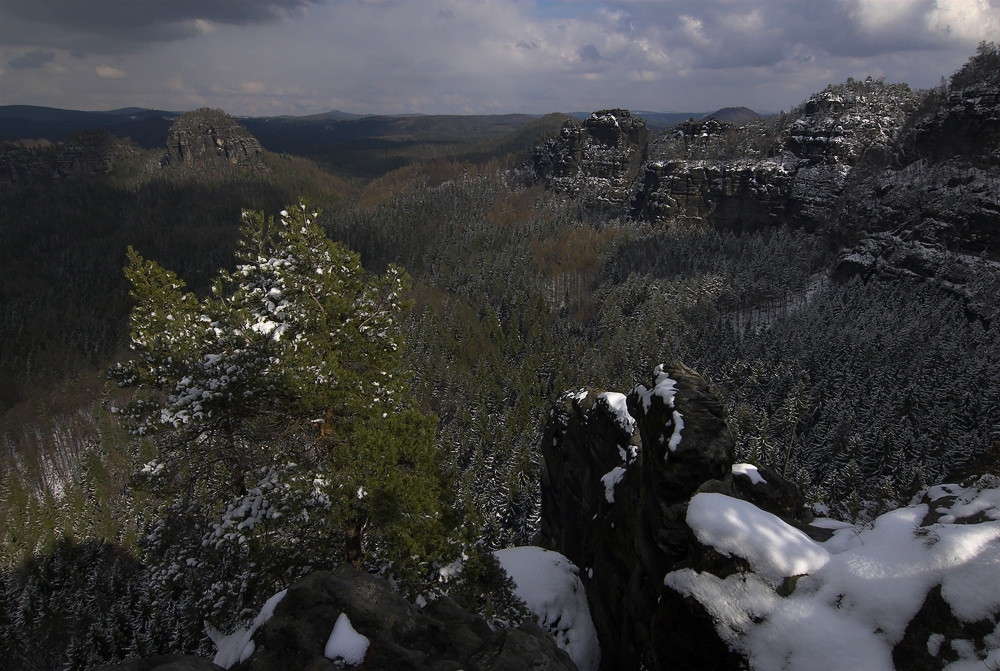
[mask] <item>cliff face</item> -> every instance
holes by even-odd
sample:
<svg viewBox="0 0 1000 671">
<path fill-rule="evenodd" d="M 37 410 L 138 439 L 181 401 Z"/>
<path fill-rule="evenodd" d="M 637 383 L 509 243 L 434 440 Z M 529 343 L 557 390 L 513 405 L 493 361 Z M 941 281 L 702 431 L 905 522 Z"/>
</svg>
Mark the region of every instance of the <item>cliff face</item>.
<svg viewBox="0 0 1000 671">
<path fill-rule="evenodd" d="M 219 161 L 250 168 L 257 172 L 267 172 L 263 162 L 261 145 L 258 140 L 232 118 L 220 110 L 203 108 L 185 114 L 178 118 L 169 130 L 166 149 L 161 163 L 165 166 L 190 165 L 203 162 Z"/>
<path fill-rule="evenodd" d="M 734 564 L 701 548 L 686 521 L 689 502 L 698 491 L 720 492 L 754 501 L 757 505 L 792 519 L 807 519 L 802 497 L 773 471 L 767 470 L 768 486 L 754 485 L 746 476 L 733 475 L 734 441 L 718 398 L 698 374 L 678 363 L 658 368 L 648 386 L 639 386 L 629 395 L 583 391 L 565 394 L 556 404 L 543 437 L 542 516 L 541 535 L 545 541 L 579 566 L 602 648 L 602 669 L 738 669 L 743 662 L 720 640 L 704 608 L 666 587 L 663 580 L 669 572 L 685 567 L 733 572 Z"/>
<path fill-rule="evenodd" d="M 737 126 L 713 119 L 685 122 L 649 141 L 644 124 L 621 109 L 597 112 L 581 126 L 566 126 L 560 136 L 537 149 L 533 161 L 534 177 L 555 191 L 579 199 L 585 207 L 653 222 L 695 221 L 736 231 L 756 230 L 781 223 L 828 235 L 851 256 L 871 234 L 898 236 L 899 242 L 1000 260 L 1000 79 L 989 67 L 975 67 L 973 75 L 955 77 L 950 88 L 920 97 L 906 86 L 871 80 L 851 80 L 816 94 L 792 113 Z"/>
<path fill-rule="evenodd" d="M 588 207 L 621 209 L 628 203 L 633 182 L 639 174 L 650 134 L 644 119 L 634 117 L 625 109 L 612 109 L 595 112 L 580 125 L 570 122 L 563 126 L 559 137 L 549 141 L 536 149 L 533 161 L 535 174 L 550 188 L 559 193 L 583 200 Z"/>
<path fill-rule="evenodd" d="M 19 184 L 38 179 L 69 179 L 91 175 L 98 175 L 110 172 L 117 153 L 126 150 L 124 144 L 108 132 L 101 130 L 79 132 L 58 145 L 36 146 L 26 146 L 22 144 L 7 144 L 0 152 L 0 184 Z"/>
<path fill-rule="evenodd" d="M 906 243 L 914 242 L 968 254 L 984 254 L 995 261 L 1000 260 L 1000 93 L 1000 76 L 990 81 L 981 81 L 939 95 L 941 99 L 928 111 L 917 115 L 902 133 L 896 145 L 896 160 L 876 173 L 858 174 L 845 201 L 840 227 L 856 236 L 871 232 L 893 233 Z"/>
<path fill-rule="evenodd" d="M 596 113 L 580 127 L 570 127 L 536 151 L 533 163 L 536 177 L 557 192 L 583 197 L 585 203 L 651 221 L 699 220 L 714 226 L 743 230 L 784 223 L 858 239 L 858 230 L 915 229 L 915 237 L 972 252 L 1000 249 L 997 194 L 1000 132 L 1000 87 L 995 80 L 979 81 L 947 91 L 929 110 L 918 109 L 919 97 L 907 87 L 870 80 L 849 82 L 814 95 L 793 114 L 738 127 L 712 119 L 682 124 L 649 142 L 643 125 L 637 132 L 637 121 L 621 109 Z"/>
<path fill-rule="evenodd" d="M 631 203 L 632 215 L 654 221 L 668 222 L 674 219 L 698 219 L 715 226 L 738 230 L 755 229 L 778 223 L 791 223 L 813 230 L 825 226 L 836 217 L 839 202 L 855 166 L 872 155 L 885 155 L 914 105 L 916 97 L 906 86 L 887 85 L 869 79 L 863 82 L 851 81 L 812 96 L 795 115 L 736 128 L 730 124 L 705 122 L 684 124 L 652 144 L 640 187 L 636 189 Z"/>
</svg>

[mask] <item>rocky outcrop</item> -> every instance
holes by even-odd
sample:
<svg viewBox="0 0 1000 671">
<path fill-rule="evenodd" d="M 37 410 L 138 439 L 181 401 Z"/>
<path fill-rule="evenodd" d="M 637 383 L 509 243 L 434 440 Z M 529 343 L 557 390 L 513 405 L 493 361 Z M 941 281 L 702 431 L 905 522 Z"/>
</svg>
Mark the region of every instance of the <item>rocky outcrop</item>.
<svg viewBox="0 0 1000 671">
<path fill-rule="evenodd" d="M 830 225 L 838 215 L 840 201 L 854 167 L 870 156 L 885 156 L 915 103 L 915 95 L 904 85 L 889 85 L 869 79 L 862 82 L 852 80 L 812 96 L 793 116 L 774 124 L 756 123 L 739 128 L 712 119 L 682 124 L 655 141 L 630 204 L 632 216 L 652 221 L 670 222 L 679 219 L 698 219 L 714 226 L 737 230 L 753 230 L 776 224 L 794 224 L 813 230 Z"/>
<path fill-rule="evenodd" d="M 939 246 L 969 254 L 984 254 L 994 260 L 1000 260 L 1000 140 L 1000 77 L 949 92 L 923 113 L 902 133 L 896 148 L 896 160 L 880 171 L 852 175 L 839 226 L 850 235 L 860 237 L 873 232 L 891 232 L 906 241 Z"/>
<path fill-rule="evenodd" d="M 111 171 L 115 157 L 123 149 L 121 141 L 104 130 L 82 131 L 56 145 L 38 146 L 27 146 L 16 143 L 9 143 L 0 150 L 0 184 L 21 184 L 40 179 L 51 180 L 70 179 L 105 174 Z"/>
<path fill-rule="evenodd" d="M 132 660 L 118 664 L 91 667 L 90 671 L 223 671 L 221 667 L 209 661 L 195 656 L 178 654 L 173 654 L 148 658 Z"/>
<path fill-rule="evenodd" d="M 238 671 L 265 671 L 291 669 L 355 668 L 442 671 L 496 671 L 534 668 L 570 671 L 576 668 L 566 653 L 558 649 L 550 635 L 531 621 L 517 628 L 493 631 L 482 617 L 472 616 L 447 597 L 443 597 L 421 609 L 411 604 L 392 589 L 386 580 L 344 565 L 331 572 L 318 572 L 293 585 L 275 607 L 272 617 L 253 635 L 253 654 L 231 669 Z M 325 647 L 336 623 L 343 613 L 354 630 L 368 639 L 369 643 L 363 663 L 352 665 L 327 659 Z"/>
<path fill-rule="evenodd" d="M 789 203 L 796 163 L 770 159 L 754 162 L 741 161 L 673 160 L 654 161 L 646 164 L 642 177 L 630 204 L 632 216 L 650 221 L 702 220 L 720 227 L 736 230 L 753 229 L 787 221 L 790 212 Z"/>
<path fill-rule="evenodd" d="M 161 162 L 165 166 L 191 165 L 203 163 L 222 162 L 251 168 L 256 172 L 266 172 L 260 142 L 234 119 L 220 110 L 203 108 L 185 114 L 178 118 L 169 130 L 166 151 Z"/>
<path fill-rule="evenodd" d="M 657 369 L 652 380 L 626 396 L 585 390 L 566 394 L 555 404 L 543 441 L 542 540 L 580 566 L 602 650 L 602 669 L 734 669 L 744 663 L 717 636 L 712 620 L 698 602 L 666 587 L 663 577 L 680 568 L 708 568 L 723 573 L 737 571 L 734 562 L 700 545 L 686 521 L 688 504 L 695 493 L 711 491 L 747 499 L 804 527 L 809 517 L 800 494 L 771 470 L 762 484 L 733 473 L 734 439 L 726 424 L 721 402 L 703 378 L 677 362 Z"/>
<path fill-rule="evenodd" d="M 410 604 L 384 579 L 344 565 L 334 570 L 313 573 L 269 600 L 252 628 L 216 639 L 220 652 L 216 659 L 222 666 L 201 658 L 184 655 L 168 655 L 97 667 L 89 671 L 208 671 L 228 668 L 232 671 L 270 671 L 342 669 L 391 669 L 401 671 L 517 671 L 528 670 L 577 671 L 569 655 L 557 646 L 551 634 L 530 620 L 515 628 L 493 630 L 483 617 L 470 614 L 445 595 L 421 607 Z M 344 649 L 330 643 L 336 628 L 343 627 L 344 620 L 354 636 L 361 635 L 367 642 L 363 658 L 345 660 L 337 651 Z"/>
<path fill-rule="evenodd" d="M 535 150 L 532 166 L 537 179 L 556 192 L 582 199 L 586 206 L 599 209 L 621 209 L 628 203 L 633 182 L 640 173 L 650 134 L 644 119 L 632 116 L 627 109 L 609 109 L 595 112 L 581 124 L 566 122 L 557 138 L 550 140 Z"/>
<path fill-rule="evenodd" d="M 541 532 L 543 540 L 578 564 L 602 650 L 601 668 L 658 670 L 776 668 L 822 668 L 832 658 L 837 668 L 865 668 L 879 658 L 877 668 L 920 669 L 941 669 L 953 662 L 1000 662 L 1000 595 L 976 587 L 999 579 L 1000 479 L 994 475 L 972 476 L 964 484 L 933 486 L 904 508 L 888 512 L 864 528 L 830 519 L 815 520 L 801 493 L 772 467 L 735 464 L 733 440 L 717 397 L 702 378 L 679 363 L 658 367 L 652 379 L 626 396 L 586 390 L 565 394 L 554 407 L 546 432 Z"/>
<path fill-rule="evenodd" d="M 580 199 L 585 207 L 653 222 L 695 221 L 735 231 L 752 231 L 776 225 L 791 225 L 831 236 L 835 245 L 854 245 L 872 233 L 891 232 L 904 240 L 942 246 L 948 250 L 1000 259 L 1000 79 L 993 74 L 921 98 L 904 84 L 888 84 L 880 80 L 850 80 L 813 95 L 793 113 L 738 126 L 712 118 L 680 124 L 647 142 L 646 128 L 624 110 L 597 111 L 581 125 L 568 124 L 559 136 L 536 149 L 532 164 L 535 178 L 553 190 Z"/>
</svg>

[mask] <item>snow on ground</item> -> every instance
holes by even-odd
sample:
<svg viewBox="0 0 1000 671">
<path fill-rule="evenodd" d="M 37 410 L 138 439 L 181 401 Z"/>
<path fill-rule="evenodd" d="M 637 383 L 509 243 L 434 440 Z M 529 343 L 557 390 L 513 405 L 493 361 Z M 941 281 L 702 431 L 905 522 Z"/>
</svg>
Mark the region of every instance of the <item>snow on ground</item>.
<svg viewBox="0 0 1000 671">
<path fill-rule="evenodd" d="M 724 554 L 745 557 L 753 571 L 721 578 L 687 568 L 666 575 L 665 584 L 700 601 L 714 617 L 719 634 L 730 646 L 746 655 L 755 671 L 864 669 L 868 671 L 893 671 L 892 650 L 934 586 L 939 585 L 953 615 L 966 623 L 998 616 L 1000 603 L 1000 478 L 985 476 L 973 487 L 946 485 L 932 488 L 921 502 L 881 515 L 870 529 L 841 526 L 826 543 L 815 543 L 777 518 L 745 502 L 717 494 L 700 494 L 693 498 L 687 517 L 699 540 Z M 942 632 L 933 634 L 928 641 L 928 651 L 948 650 L 960 656 L 946 670 L 1000 668 L 1000 630 L 998 626 L 978 651 L 973 640 L 946 640 Z M 773 588 L 777 577 L 801 574 L 791 595 L 783 598 Z"/>
<path fill-rule="evenodd" d="M 270 619 L 276 606 L 286 594 L 286 590 L 282 590 L 267 600 L 261 610 L 248 629 L 240 629 L 229 635 L 222 634 L 213 628 L 208 626 L 207 633 L 216 646 L 218 651 L 214 659 L 214 663 L 227 669 L 234 664 L 244 661 L 252 655 L 255 649 L 255 645 L 252 639 L 253 634 L 266 622 Z"/>
<path fill-rule="evenodd" d="M 578 575 L 578 568 L 561 554 L 532 546 L 525 546 L 496 551 L 495 556 L 516 585 L 516 594 L 536 617 L 541 626 L 553 633 L 558 646 L 567 652 L 581 671 L 597 671 L 600 663 L 600 650 L 595 629 L 591 617 L 584 587 Z"/>
</svg>

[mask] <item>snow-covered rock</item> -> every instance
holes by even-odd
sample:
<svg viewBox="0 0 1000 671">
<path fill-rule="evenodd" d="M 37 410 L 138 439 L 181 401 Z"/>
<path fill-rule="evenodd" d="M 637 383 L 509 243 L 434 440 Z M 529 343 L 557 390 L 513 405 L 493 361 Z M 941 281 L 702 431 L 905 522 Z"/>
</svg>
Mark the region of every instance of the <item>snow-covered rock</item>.
<svg viewBox="0 0 1000 671">
<path fill-rule="evenodd" d="M 560 648 L 566 651 L 581 671 L 598 671 L 601 655 L 600 648 L 590 613 L 585 590 L 579 576 L 579 569 L 559 553 L 532 546 L 524 546 L 497 551 L 495 555 L 516 586 L 516 595 L 523 601 L 542 627 L 551 632 Z"/>
<path fill-rule="evenodd" d="M 738 554 L 748 559 L 747 570 L 726 576 L 685 568 L 666 574 L 665 585 L 701 603 L 711 615 L 721 638 L 748 658 L 752 669 L 763 671 L 786 669 L 835 670 L 849 668 L 892 671 L 899 668 L 924 668 L 936 658 L 941 659 L 934 668 L 991 668 L 1000 661 L 1000 478 L 985 476 L 967 486 L 943 485 L 929 489 L 910 506 L 884 514 L 869 528 L 842 527 L 826 542 L 816 543 L 794 528 L 746 503 L 717 494 L 699 494 L 692 501 L 687 518 L 700 541 L 725 554 Z M 928 600 L 936 600 L 937 632 L 911 633 Z M 800 575 L 789 594 L 777 589 L 780 578 Z"/>
</svg>

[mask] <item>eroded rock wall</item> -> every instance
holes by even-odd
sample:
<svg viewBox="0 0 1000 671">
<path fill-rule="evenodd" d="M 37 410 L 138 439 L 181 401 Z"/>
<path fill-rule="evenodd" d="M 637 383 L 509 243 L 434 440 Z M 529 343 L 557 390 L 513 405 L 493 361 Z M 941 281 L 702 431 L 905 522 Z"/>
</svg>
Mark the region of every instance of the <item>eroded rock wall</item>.
<svg viewBox="0 0 1000 671">
<path fill-rule="evenodd" d="M 731 561 L 701 547 L 686 522 L 688 503 L 698 491 L 715 491 L 746 499 L 799 522 L 808 517 L 800 494 L 776 473 L 768 472 L 768 483 L 759 486 L 743 475 L 733 476 L 734 438 L 726 423 L 720 399 L 697 373 L 677 362 L 657 369 L 649 383 L 639 386 L 627 396 L 584 390 L 564 394 L 552 411 L 543 442 L 542 539 L 579 566 L 600 640 L 603 669 L 735 669 L 744 662 L 717 637 L 712 621 L 700 604 L 664 586 L 664 576 L 678 568 L 711 566 L 724 573 Z"/>
</svg>

